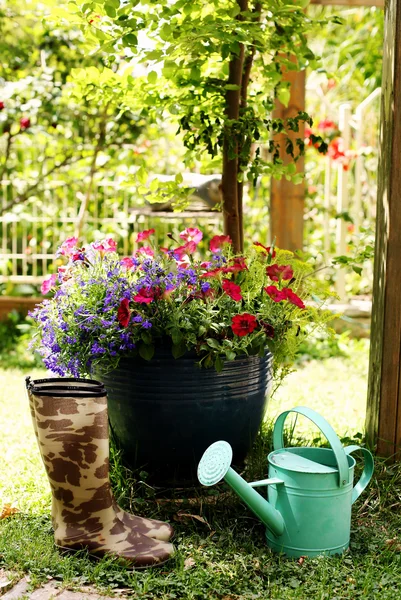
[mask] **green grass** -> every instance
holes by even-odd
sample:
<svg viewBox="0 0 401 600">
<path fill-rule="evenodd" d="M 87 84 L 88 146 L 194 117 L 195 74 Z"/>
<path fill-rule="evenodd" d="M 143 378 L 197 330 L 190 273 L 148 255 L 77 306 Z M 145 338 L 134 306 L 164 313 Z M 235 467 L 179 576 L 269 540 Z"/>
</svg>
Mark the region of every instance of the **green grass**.
<svg viewBox="0 0 401 600">
<path fill-rule="evenodd" d="M 50 493 L 32 429 L 24 391 L 24 373 L 16 369 L 1 372 L 0 405 L 0 426 L 3 434 L 0 438 L 0 506 L 11 501 L 21 512 L 0 522 L 0 568 L 30 575 L 32 589 L 51 577 L 72 589 L 89 582 L 108 594 L 118 588 L 129 588 L 132 598 L 165 600 L 170 599 L 205 599 L 234 600 L 241 599 L 314 600 L 367 599 L 394 600 L 401 585 L 401 466 L 388 467 L 378 460 L 373 482 L 354 507 L 350 551 L 343 556 L 306 559 L 303 564 L 271 553 L 265 544 L 263 526 L 224 486 L 166 496 L 140 482 L 122 468 L 115 453 L 112 457 L 113 484 L 119 502 L 139 514 L 170 520 L 175 526 L 177 556 L 161 568 L 142 571 L 128 570 L 116 560 L 92 561 L 84 552 L 79 555 L 61 556 L 53 545 L 49 513 Z M 244 476 L 249 479 L 265 476 L 265 456 L 269 448 L 271 420 L 283 409 L 303 403 L 317 409 L 333 424 L 340 435 L 352 436 L 363 429 L 366 393 L 367 345 L 355 343 L 352 347 L 352 357 L 339 357 L 305 363 L 292 375 L 270 403 L 267 422 L 256 444 Z M 308 435 L 310 444 L 316 432 L 300 419 L 294 436 Z"/>
</svg>

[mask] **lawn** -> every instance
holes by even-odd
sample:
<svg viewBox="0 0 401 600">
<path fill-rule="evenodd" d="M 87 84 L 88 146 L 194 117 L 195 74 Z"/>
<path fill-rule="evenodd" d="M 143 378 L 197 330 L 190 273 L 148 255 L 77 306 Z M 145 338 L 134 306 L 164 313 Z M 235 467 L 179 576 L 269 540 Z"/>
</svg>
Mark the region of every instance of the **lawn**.
<svg viewBox="0 0 401 600">
<path fill-rule="evenodd" d="M 175 558 L 158 570 L 132 571 L 112 559 L 93 562 L 84 554 L 62 557 L 53 546 L 49 514 L 50 494 L 32 429 L 24 391 L 24 371 L 12 369 L 1 371 L 0 412 L 2 468 L 0 474 L 0 506 L 10 502 L 21 512 L 0 521 L 0 567 L 15 573 L 15 578 L 29 573 L 32 589 L 50 578 L 71 590 L 89 582 L 104 593 L 123 588 L 129 597 L 164 600 L 177 598 L 192 599 L 214 598 L 224 600 L 267 598 L 278 599 L 393 599 L 401 584 L 401 469 L 378 463 L 374 480 L 368 490 L 357 502 L 354 508 L 350 551 L 342 557 L 306 559 L 300 562 L 272 554 L 265 544 L 263 527 L 233 494 L 221 493 L 224 489 L 178 491 L 174 494 L 152 489 L 123 470 L 115 454 L 112 458 L 113 485 L 120 504 L 138 513 L 171 521 L 176 528 L 175 544 L 177 551 Z M 302 363 L 270 402 L 265 427 L 258 440 L 244 476 L 250 478 L 266 476 L 265 461 L 259 458 L 269 450 L 270 423 L 280 411 L 303 403 L 316 409 L 331 422 L 341 436 L 360 438 L 364 420 L 366 392 L 367 345 L 354 341 L 348 355 L 329 358 L 323 361 L 312 360 Z M 299 420 L 296 431 L 311 441 L 316 434 L 306 421 Z M 35 371 L 32 375 L 39 376 L 44 371 Z"/>
</svg>

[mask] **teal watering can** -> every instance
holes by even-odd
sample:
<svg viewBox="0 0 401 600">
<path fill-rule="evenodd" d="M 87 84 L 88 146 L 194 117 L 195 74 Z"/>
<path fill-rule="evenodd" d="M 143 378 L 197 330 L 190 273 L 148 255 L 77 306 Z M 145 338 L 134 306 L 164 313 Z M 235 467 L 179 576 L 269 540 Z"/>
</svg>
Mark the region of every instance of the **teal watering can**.
<svg viewBox="0 0 401 600">
<path fill-rule="evenodd" d="M 232 456 L 231 446 L 225 441 L 217 441 L 207 449 L 198 465 L 198 479 L 204 486 L 211 486 L 224 479 L 266 526 L 266 542 L 272 550 L 293 557 L 341 554 L 349 546 L 351 522 L 351 506 L 369 483 L 374 470 L 373 455 L 365 448 L 353 445 L 344 448 L 333 429 L 321 415 L 306 407 L 296 407 L 279 415 L 275 423 L 273 433 L 273 450 L 268 456 L 268 479 L 248 483 L 230 467 Z M 304 415 L 317 425 L 328 441 L 332 448 L 304 447 L 284 448 L 283 429 L 286 418 L 290 412 Z M 353 485 L 355 461 L 351 454 L 359 449 L 364 454 L 364 470 L 357 484 Z M 268 486 L 268 502 L 254 488 Z"/>
</svg>

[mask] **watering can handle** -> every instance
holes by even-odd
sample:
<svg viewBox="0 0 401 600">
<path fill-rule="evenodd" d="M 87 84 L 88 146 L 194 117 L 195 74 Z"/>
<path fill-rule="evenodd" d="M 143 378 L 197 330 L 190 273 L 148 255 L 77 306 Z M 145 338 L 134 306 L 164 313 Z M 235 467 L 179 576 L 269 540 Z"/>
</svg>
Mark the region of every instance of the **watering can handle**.
<svg viewBox="0 0 401 600">
<path fill-rule="evenodd" d="M 339 488 L 343 487 L 349 483 L 349 467 L 348 460 L 343 447 L 338 437 L 332 427 L 323 417 L 313 410 L 307 407 L 299 406 L 280 414 L 275 423 L 273 431 L 273 444 L 274 450 L 280 449 L 284 447 L 284 436 L 283 438 L 284 423 L 289 413 L 293 412 L 304 415 L 316 425 L 327 439 L 334 453 L 339 471 Z"/>
<path fill-rule="evenodd" d="M 354 487 L 352 493 L 352 505 L 364 490 L 368 484 L 373 474 L 374 470 L 374 461 L 373 457 L 371 453 L 368 449 L 361 447 L 357 445 L 352 445 L 344 448 L 344 452 L 348 455 L 358 450 L 362 452 L 364 456 L 364 469 L 362 474 L 359 480 Z"/>
</svg>

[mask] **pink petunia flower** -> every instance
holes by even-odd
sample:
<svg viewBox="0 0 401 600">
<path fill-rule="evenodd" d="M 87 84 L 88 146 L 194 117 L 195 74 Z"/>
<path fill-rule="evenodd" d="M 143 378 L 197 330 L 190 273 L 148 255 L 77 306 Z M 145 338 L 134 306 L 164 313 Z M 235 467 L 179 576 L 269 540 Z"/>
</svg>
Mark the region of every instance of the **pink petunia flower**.
<svg viewBox="0 0 401 600">
<path fill-rule="evenodd" d="M 105 240 L 99 241 L 94 242 L 91 244 L 93 249 L 102 253 L 112 252 L 116 252 L 117 247 L 117 243 L 111 238 L 106 238 Z"/>
<path fill-rule="evenodd" d="M 213 253 L 217 252 L 221 249 L 224 244 L 232 244 L 232 240 L 231 240 L 230 236 L 226 235 L 228 236 L 220 235 L 221 236 L 215 235 L 210 241 L 210 249 Z"/>
<path fill-rule="evenodd" d="M 78 238 L 74 237 L 70 237 L 65 240 L 58 249 L 57 253 L 58 255 L 62 255 L 68 257 L 75 253 L 78 240 Z"/>
<path fill-rule="evenodd" d="M 138 233 L 135 241 L 138 243 L 146 240 L 153 234 L 155 233 L 155 229 L 148 229 L 150 230 L 145 230 L 141 232 Z"/>
<path fill-rule="evenodd" d="M 154 250 L 149 246 L 142 246 L 136 253 L 136 255 L 141 255 L 145 256 L 154 257 Z"/>
<path fill-rule="evenodd" d="M 129 257 L 125 257 L 121 259 L 120 264 L 128 269 L 130 269 L 135 266 L 135 262 L 134 262 L 133 258 Z"/>
<path fill-rule="evenodd" d="M 45 295 L 46 294 L 54 287 L 57 280 L 58 275 L 56 274 L 52 274 L 51 276 L 43 281 L 41 285 L 41 293 Z"/>
<path fill-rule="evenodd" d="M 182 239 L 187 242 L 191 242 L 192 241 L 196 244 L 197 244 L 201 241 L 203 237 L 203 233 L 200 230 L 196 228 L 187 228 L 179 234 L 181 239 Z"/>
<path fill-rule="evenodd" d="M 194 241 L 190 241 L 184 244 L 184 245 L 177 248 L 173 249 L 173 257 L 177 260 L 183 260 L 183 256 L 191 254 L 196 251 L 196 244 Z"/>
</svg>

